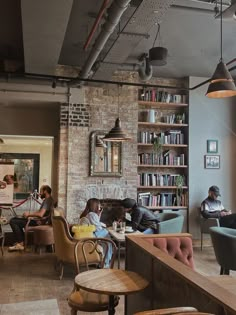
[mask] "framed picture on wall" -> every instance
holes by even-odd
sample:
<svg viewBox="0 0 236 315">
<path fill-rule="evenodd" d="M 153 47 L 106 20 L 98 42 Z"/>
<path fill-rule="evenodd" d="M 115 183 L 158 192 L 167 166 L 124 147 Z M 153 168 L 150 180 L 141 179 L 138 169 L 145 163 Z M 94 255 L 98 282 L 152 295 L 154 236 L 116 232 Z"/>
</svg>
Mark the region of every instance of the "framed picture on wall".
<svg viewBox="0 0 236 315">
<path fill-rule="evenodd" d="M 207 140 L 207 153 L 218 153 L 218 140 Z"/>
<path fill-rule="evenodd" d="M 220 167 L 220 155 L 205 155 L 205 162 L 204 160 L 205 168 L 208 169 L 219 169 Z"/>
</svg>

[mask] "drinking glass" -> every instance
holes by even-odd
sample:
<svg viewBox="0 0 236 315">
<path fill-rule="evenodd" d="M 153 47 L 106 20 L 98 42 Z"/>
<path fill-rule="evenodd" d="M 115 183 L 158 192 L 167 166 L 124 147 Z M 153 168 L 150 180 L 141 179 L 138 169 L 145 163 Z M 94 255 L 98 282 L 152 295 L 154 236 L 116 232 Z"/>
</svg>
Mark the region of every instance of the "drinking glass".
<svg viewBox="0 0 236 315">
<path fill-rule="evenodd" d="M 121 222 L 120 225 L 121 231 L 124 232 L 125 232 L 126 224 L 126 222 Z"/>
</svg>

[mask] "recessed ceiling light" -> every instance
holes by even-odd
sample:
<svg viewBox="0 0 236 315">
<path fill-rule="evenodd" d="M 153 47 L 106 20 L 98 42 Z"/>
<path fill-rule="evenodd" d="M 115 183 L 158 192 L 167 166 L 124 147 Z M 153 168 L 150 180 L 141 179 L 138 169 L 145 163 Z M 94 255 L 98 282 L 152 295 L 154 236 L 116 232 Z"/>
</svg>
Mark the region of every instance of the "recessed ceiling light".
<svg viewBox="0 0 236 315">
<path fill-rule="evenodd" d="M 154 10 L 153 13 L 156 14 L 160 11 L 158 10 Z"/>
</svg>

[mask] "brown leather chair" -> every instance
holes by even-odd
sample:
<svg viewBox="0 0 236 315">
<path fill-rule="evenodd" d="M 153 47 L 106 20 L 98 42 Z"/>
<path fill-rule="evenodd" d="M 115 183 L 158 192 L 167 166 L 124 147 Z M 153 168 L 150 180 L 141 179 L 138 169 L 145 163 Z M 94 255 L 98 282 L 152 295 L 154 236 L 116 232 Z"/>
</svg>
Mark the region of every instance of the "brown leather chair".
<svg viewBox="0 0 236 315">
<path fill-rule="evenodd" d="M 57 260 L 56 266 L 59 266 L 60 274 L 59 279 L 61 280 L 63 276 L 64 266 L 65 263 L 69 263 L 74 265 L 76 268 L 75 261 L 75 256 L 74 252 L 75 250 L 75 246 L 78 240 L 76 240 L 72 237 L 70 233 L 68 224 L 65 218 L 61 216 L 53 216 L 52 221 L 55 245 L 55 252 Z M 78 254 L 79 256 L 79 260 L 80 264 L 86 265 L 86 263 L 95 265 L 100 262 L 100 258 L 98 253 L 94 252 L 89 254 L 86 262 L 82 254 Z M 82 251 L 78 249 L 80 253 Z"/>
<path fill-rule="evenodd" d="M 113 268 L 117 249 L 115 244 L 112 240 L 103 238 L 89 238 L 80 240 L 76 245 L 74 253 L 76 261 L 77 271 L 79 274 L 81 267 L 81 253 L 83 257 L 82 260 L 85 261 L 86 270 L 89 270 L 89 261 L 88 252 L 95 252 L 100 256 L 99 268 L 103 268 L 105 263 L 106 257 L 108 250 L 108 246 L 112 246 L 112 256 L 110 261 L 109 268 Z M 78 291 L 75 285 L 73 290 L 68 298 L 68 303 L 71 308 L 71 315 L 76 315 L 78 311 L 89 312 L 99 312 L 108 310 L 109 302 L 109 297 L 108 295 L 93 293 L 80 289 Z M 117 306 L 119 299 L 118 297 L 115 297 L 115 306 Z M 87 251 L 89 247 L 90 251 Z"/>
<path fill-rule="evenodd" d="M 28 218 L 28 220 L 24 230 L 25 230 L 25 242 L 24 240 L 25 250 L 27 249 L 28 243 L 29 234 L 33 232 L 34 241 L 34 245 L 39 246 L 41 249 L 41 246 L 53 245 L 54 244 L 53 231 L 51 223 L 50 225 L 51 219 L 50 220 L 51 215 L 46 217 L 40 218 L 36 217 L 32 217 Z M 30 221 L 33 220 L 39 223 L 37 226 L 30 226 Z"/>
</svg>

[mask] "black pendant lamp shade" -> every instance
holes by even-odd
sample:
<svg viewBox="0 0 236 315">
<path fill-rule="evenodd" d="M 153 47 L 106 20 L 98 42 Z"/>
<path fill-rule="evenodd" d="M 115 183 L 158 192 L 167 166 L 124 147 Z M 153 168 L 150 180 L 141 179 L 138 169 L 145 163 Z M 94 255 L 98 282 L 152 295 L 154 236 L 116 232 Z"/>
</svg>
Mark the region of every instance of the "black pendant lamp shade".
<svg viewBox="0 0 236 315">
<path fill-rule="evenodd" d="M 115 123 L 115 127 L 114 127 L 107 133 L 103 139 L 103 141 L 119 142 L 123 142 L 126 141 L 131 140 L 131 138 L 127 136 L 121 128 L 121 123 L 120 118 L 117 118 Z"/>
<path fill-rule="evenodd" d="M 236 89 L 233 78 L 232 77 L 226 65 L 223 61 L 223 35 L 222 28 L 223 30 L 222 15 L 222 0 L 220 0 L 220 60 L 212 77 L 210 81 L 211 82 L 209 86 L 207 91 L 206 96 L 210 98 L 218 98 L 231 97 L 236 95 Z"/>
<path fill-rule="evenodd" d="M 154 66 L 161 66 L 166 65 L 167 61 L 167 56 L 168 52 L 167 48 L 161 47 L 152 47 L 149 51 L 149 60 L 151 65 Z"/>
<path fill-rule="evenodd" d="M 211 82 L 208 88 L 206 95 L 210 98 L 221 98 L 235 96 L 236 94 L 236 88 L 234 82 L 234 81 L 223 60 L 220 60 L 214 73 L 211 79 Z"/>
</svg>

